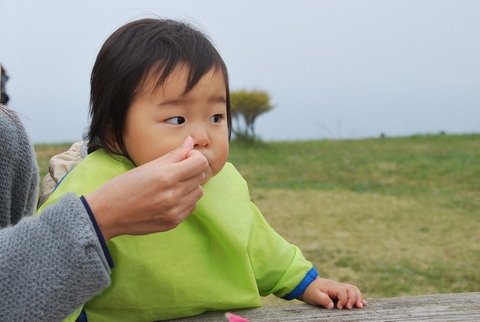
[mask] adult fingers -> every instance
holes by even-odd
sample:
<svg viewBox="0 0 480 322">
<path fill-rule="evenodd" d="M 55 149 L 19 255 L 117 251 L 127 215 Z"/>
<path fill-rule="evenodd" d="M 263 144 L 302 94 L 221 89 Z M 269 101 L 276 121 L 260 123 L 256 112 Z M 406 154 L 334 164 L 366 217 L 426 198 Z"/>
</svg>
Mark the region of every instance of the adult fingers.
<svg viewBox="0 0 480 322">
<path fill-rule="evenodd" d="M 201 186 L 201 184 L 203 184 L 205 180 L 205 174 L 206 173 L 202 172 L 200 173 L 187 179 L 183 180 L 178 183 L 178 195 L 183 198 L 185 196 L 190 193 L 194 190 Z"/>
<path fill-rule="evenodd" d="M 181 146 L 176 149 L 171 151 L 158 159 L 157 159 L 159 163 L 164 164 L 172 164 L 179 163 L 186 160 L 185 167 L 189 169 L 194 169 L 198 171 L 199 166 L 203 172 L 208 166 L 208 160 L 199 151 L 193 150 L 194 144 L 193 138 L 191 136 L 187 136 Z"/>
<path fill-rule="evenodd" d="M 177 220 L 182 221 L 195 210 L 196 206 L 196 202 L 202 197 L 203 193 L 203 188 L 199 185 L 196 186 L 196 187 L 189 192 L 180 200 L 179 201 L 177 205 Z"/>
<path fill-rule="evenodd" d="M 160 158 L 162 160 L 166 162 L 167 163 L 174 163 L 179 162 L 186 159 L 189 153 L 193 150 L 194 144 L 193 138 L 189 135 L 184 141 L 180 147 L 168 153 Z"/>
<path fill-rule="evenodd" d="M 181 181 L 187 180 L 200 174 L 204 176 L 203 172 L 208 168 L 209 164 L 208 160 L 203 154 L 196 150 L 192 150 L 188 155 L 187 159 L 182 161 L 178 164 L 183 167 L 183 174 L 181 177 Z M 203 184 L 203 179 L 202 182 Z"/>
<path fill-rule="evenodd" d="M 182 146 L 151 162 L 156 166 L 167 166 L 169 174 L 173 179 L 175 181 L 183 181 L 196 176 L 205 171 L 208 167 L 208 161 L 205 156 L 198 151 L 192 150 L 193 146 L 193 140 L 189 135 L 182 145 Z"/>
</svg>

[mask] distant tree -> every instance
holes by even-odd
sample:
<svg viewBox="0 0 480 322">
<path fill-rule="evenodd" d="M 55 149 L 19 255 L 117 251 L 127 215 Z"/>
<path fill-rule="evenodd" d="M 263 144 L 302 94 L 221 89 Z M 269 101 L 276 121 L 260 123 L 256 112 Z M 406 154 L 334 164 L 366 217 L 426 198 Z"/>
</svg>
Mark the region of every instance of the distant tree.
<svg viewBox="0 0 480 322">
<path fill-rule="evenodd" d="M 256 90 L 246 91 L 248 90 L 240 90 L 230 92 L 231 110 L 233 122 L 233 127 L 232 131 L 235 136 L 250 139 L 256 139 L 254 124 L 258 116 L 269 111 L 275 107 L 270 104 L 270 97 L 268 93 L 264 91 Z"/>
</svg>

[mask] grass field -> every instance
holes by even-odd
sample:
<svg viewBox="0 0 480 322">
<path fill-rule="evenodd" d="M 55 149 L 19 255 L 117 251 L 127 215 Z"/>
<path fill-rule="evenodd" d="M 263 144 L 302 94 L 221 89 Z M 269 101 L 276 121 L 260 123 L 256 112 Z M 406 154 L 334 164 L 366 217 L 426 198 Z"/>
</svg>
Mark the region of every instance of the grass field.
<svg viewBox="0 0 480 322">
<path fill-rule="evenodd" d="M 324 277 L 357 284 L 367 298 L 440 293 L 480 291 L 480 135 L 428 135 L 397 138 L 354 140 L 332 140 L 258 143 L 249 147 L 232 143 L 230 160 L 248 181 L 252 198 L 272 226 L 290 242 L 299 246 Z M 36 151 L 43 174 L 50 155 L 65 150 L 68 146 L 36 145 Z M 280 303 L 268 298 L 264 303 L 274 305 Z"/>
</svg>

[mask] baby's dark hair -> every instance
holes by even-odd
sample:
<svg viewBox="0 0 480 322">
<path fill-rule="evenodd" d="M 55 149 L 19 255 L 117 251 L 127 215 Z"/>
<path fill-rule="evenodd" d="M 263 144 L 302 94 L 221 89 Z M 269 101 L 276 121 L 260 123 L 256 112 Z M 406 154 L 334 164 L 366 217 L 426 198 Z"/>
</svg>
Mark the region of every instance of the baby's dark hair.
<svg viewBox="0 0 480 322">
<path fill-rule="evenodd" d="M 206 35 L 186 23 L 167 19 L 153 19 L 149 18 L 131 22 L 119 28 L 105 42 L 98 55 L 93 68 L 91 78 L 90 111 L 91 123 L 84 139 L 89 141 L 89 153 L 101 148 L 111 153 L 120 153 L 128 157 L 124 141 L 124 131 L 128 109 L 140 91 L 140 87 L 148 77 L 157 77 L 157 87 L 162 85 L 175 68 L 183 65 L 190 69 L 184 95 L 191 91 L 202 77 L 213 68 L 223 74 L 226 86 L 227 118 L 229 137 L 231 132 L 230 100 L 227 68 L 220 55 Z"/>
</svg>

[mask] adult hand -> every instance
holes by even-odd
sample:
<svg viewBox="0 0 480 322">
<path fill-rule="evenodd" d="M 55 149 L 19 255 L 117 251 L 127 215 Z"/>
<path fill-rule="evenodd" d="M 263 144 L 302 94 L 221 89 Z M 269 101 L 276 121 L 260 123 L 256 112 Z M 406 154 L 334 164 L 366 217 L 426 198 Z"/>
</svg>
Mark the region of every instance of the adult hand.
<svg viewBox="0 0 480 322">
<path fill-rule="evenodd" d="M 203 194 L 202 184 L 205 178 L 204 172 L 208 166 L 208 160 L 199 152 L 193 149 L 193 139 L 189 136 L 179 148 L 157 159 L 129 171 L 109 181 L 95 191 L 85 196 L 92 210 L 106 240 L 121 235 L 142 235 L 170 230 L 176 227 L 195 209 L 196 203 Z"/>
</svg>

